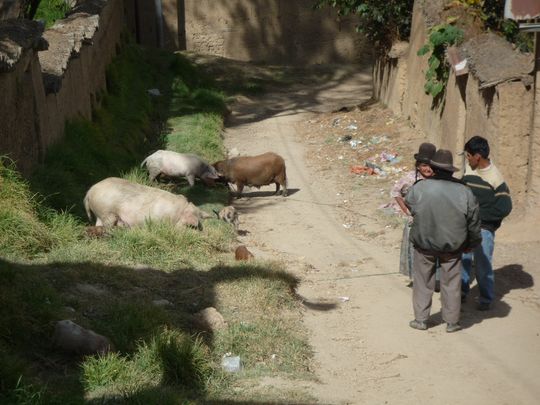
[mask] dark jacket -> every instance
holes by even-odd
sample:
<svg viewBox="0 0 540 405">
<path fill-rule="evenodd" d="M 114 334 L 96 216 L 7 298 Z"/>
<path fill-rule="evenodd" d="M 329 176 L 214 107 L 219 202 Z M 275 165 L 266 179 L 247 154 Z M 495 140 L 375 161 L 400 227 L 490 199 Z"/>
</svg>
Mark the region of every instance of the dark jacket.
<svg viewBox="0 0 540 405">
<path fill-rule="evenodd" d="M 431 178 L 417 183 L 411 187 L 404 200 L 409 208 L 413 217 L 413 222 L 410 234 L 410 238 L 414 246 L 421 250 L 440 253 L 458 253 L 467 248 L 473 248 L 481 242 L 481 236 L 478 203 L 471 190 L 460 182 L 447 179 L 435 179 Z"/>
</svg>

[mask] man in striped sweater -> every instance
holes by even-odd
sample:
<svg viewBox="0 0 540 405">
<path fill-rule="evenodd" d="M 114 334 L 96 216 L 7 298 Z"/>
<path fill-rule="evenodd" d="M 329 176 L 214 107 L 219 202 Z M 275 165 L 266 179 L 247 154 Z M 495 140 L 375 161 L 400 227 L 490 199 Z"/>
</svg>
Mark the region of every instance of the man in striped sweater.
<svg viewBox="0 0 540 405">
<path fill-rule="evenodd" d="M 479 301 L 477 309 L 484 311 L 490 309 L 494 298 L 494 275 L 492 263 L 494 248 L 495 231 L 500 227 L 502 220 L 512 211 L 512 203 L 508 187 L 501 174 L 489 158 L 490 148 L 487 140 L 479 136 L 473 136 L 465 145 L 465 153 L 468 163 L 462 181 L 469 186 L 477 199 L 480 207 L 480 212 L 482 243 L 471 252 L 463 254 L 462 261 L 462 302 L 466 299 L 470 287 L 472 266 L 474 261 L 476 277 L 480 292 Z"/>
</svg>

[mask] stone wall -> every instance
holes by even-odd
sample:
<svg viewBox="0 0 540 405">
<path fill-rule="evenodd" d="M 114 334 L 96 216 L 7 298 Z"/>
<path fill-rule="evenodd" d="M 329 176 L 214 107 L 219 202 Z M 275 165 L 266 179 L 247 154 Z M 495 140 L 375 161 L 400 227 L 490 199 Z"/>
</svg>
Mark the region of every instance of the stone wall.
<svg viewBox="0 0 540 405">
<path fill-rule="evenodd" d="M 93 109 L 99 105 L 100 94 L 106 90 L 106 68 L 116 54 L 124 24 L 124 10 L 122 1 L 88 0 L 75 7 L 65 19 L 57 21 L 54 26 L 42 33 L 43 29 L 37 22 L 22 20 L 8 20 L 0 22 L 0 123 L 0 154 L 6 154 L 17 163 L 18 169 L 27 174 L 34 164 L 44 157 L 46 149 L 63 136 L 65 121 L 79 117 L 91 119 Z"/>
<path fill-rule="evenodd" d="M 440 147 L 451 149 L 455 154 L 455 160 L 458 166 L 463 164 L 464 157 L 458 154 L 467 140 L 476 134 L 488 138 L 492 150 L 491 157 L 509 184 L 516 205 L 522 205 L 530 201 L 532 193 L 531 172 L 534 168 L 530 165 L 529 154 L 531 146 L 531 119 L 533 112 L 533 94 L 532 77 L 529 73 L 532 68 L 532 57 L 520 54 L 494 34 L 487 34 L 467 42 L 460 47 L 459 53 L 468 60 L 469 73 L 457 76 L 452 69 L 443 102 L 434 103 L 432 97 L 424 92 L 424 73 L 427 67 L 427 57 L 417 57 L 417 52 L 426 42 L 428 30 L 433 22 L 424 7 L 424 2 L 417 1 L 414 8 L 411 37 L 409 43 L 396 44 L 388 55 L 377 60 L 374 70 L 374 86 L 375 96 L 386 104 L 394 111 L 410 120 L 411 125 L 422 130 L 430 140 Z M 495 65 L 499 71 L 492 70 Z M 498 55 L 496 60 L 491 54 Z"/>
</svg>

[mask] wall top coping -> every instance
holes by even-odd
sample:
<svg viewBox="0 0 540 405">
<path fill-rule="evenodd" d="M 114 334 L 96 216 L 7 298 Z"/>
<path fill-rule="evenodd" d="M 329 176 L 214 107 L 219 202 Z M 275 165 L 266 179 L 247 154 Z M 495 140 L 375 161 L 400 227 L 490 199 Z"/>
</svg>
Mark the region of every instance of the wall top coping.
<svg viewBox="0 0 540 405">
<path fill-rule="evenodd" d="M 459 47 L 461 52 L 467 59 L 469 67 L 480 83 L 480 88 L 491 87 L 503 82 L 515 80 L 521 80 L 527 85 L 532 84 L 532 78 L 531 74 L 534 68 L 534 55 L 530 53 L 523 53 L 513 47 L 508 41 L 496 34 L 489 32 L 473 38 L 467 41 Z"/>
<path fill-rule="evenodd" d="M 49 29 L 47 29 L 43 35 L 49 44 L 48 50 L 39 53 L 39 58 L 43 73 L 45 89 L 46 93 L 57 92 L 60 90 L 63 76 L 67 68 L 70 59 L 79 54 L 81 49 L 84 44 L 90 44 L 95 33 L 99 28 L 99 15 L 107 4 L 107 0 L 89 0 L 74 7 L 64 19 L 58 21 Z"/>
<path fill-rule="evenodd" d="M 22 19 L 7 19 L 0 22 L 0 72 L 7 72 L 13 70 L 20 59 L 24 51 L 29 49 L 40 50 L 47 49 L 48 44 L 42 37 L 44 27 L 40 22 Z"/>
</svg>

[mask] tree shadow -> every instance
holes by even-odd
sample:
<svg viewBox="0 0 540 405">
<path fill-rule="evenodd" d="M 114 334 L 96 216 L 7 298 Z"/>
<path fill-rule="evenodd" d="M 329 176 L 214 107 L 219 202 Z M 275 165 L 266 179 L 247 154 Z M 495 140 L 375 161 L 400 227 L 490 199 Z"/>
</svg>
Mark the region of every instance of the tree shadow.
<svg viewBox="0 0 540 405">
<path fill-rule="evenodd" d="M 2 329 L 1 344 L 8 344 L 15 353 L 23 353 L 31 358 L 35 368 L 53 391 L 69 391 L 65 397 L 79 396 L 82 403 L 85 396 L 80 365 L 81 357 L 71 357 L 57 351 L 51 341 L 53 325 L 61 319 L 70 319 L 82 326 L 109 337 L 122 355 L 132 356 L 142 342 L 149 342 L 156 330 L 164 326 L 171 327 L 189 334 L 201 336 L 208 346 L 213 347 L 214 333 L 195 320 L 194 313 L 209 307 L 219 307 L 216 287 L 221 284 L 241 280 L 260 279 L 284 283 L 284 294 L 288 294 L 298 302 L 302 299 L 295 293 L 299 282 L 295 276 L 287 272 L 256 264 L 218 265 L 207 271 L 199 271 L 191 267 L 180 267 L 169 273 L 149 267 L 141 266 L 108 265 L 100 263 L 87 262 L 37 264 L 22 264 L 0 259 L 0 302 L 4 308 L 4 312 L 0 311 L 1 319 L 11 321 Z M 21 302 L 15 313 L 8 316 L 5 311 L 11 304 L 8 291 L 27 288 L 19 293 L 20 299 L 34 294 L 35 306 L 31 312 L 26 302 Z M 121 319 L 131 317 L 137 308 L 154 318 L 151 323 L 152 328 L 146 327 L 144 323 L 127 324 Z M 335 307 L 311 301 L 306 307 L 312 310 L 328 311 Z M 156 308 L 155 300 L 168 300 L 170 306 Z"/>
</svg>

